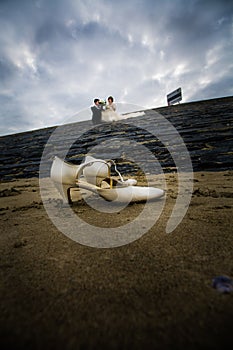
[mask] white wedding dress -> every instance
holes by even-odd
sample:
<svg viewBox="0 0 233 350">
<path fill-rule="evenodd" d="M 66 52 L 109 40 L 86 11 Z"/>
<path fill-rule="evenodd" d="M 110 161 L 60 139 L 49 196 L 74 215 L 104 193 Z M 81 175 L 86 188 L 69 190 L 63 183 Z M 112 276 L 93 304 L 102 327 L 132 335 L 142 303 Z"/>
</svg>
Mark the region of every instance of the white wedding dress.
<svg viewBox="0 0 233 350">
<path fill-rule="evenodd" d="M 111 122 L 116 121 L 121 119 L 121 117 L 116 111 L 116 105 L 113 103 L 107 105 L 105 110 L 102 111 L 102 121 L 107 122 Z"/>
</svg>

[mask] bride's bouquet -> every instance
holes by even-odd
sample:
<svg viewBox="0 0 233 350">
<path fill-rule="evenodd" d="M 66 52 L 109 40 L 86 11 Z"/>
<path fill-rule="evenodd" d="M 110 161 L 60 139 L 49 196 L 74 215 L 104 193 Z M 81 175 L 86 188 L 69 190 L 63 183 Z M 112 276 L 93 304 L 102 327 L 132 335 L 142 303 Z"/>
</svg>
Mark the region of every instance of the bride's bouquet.
<svg viewBox="0 0 233 350">
<path fill-rule="evenodd" d="M 105 106 L 106 104 L 106 100 L 104 100 L 100 99 L 99 102 L 99 104 Z"/>
</svg>

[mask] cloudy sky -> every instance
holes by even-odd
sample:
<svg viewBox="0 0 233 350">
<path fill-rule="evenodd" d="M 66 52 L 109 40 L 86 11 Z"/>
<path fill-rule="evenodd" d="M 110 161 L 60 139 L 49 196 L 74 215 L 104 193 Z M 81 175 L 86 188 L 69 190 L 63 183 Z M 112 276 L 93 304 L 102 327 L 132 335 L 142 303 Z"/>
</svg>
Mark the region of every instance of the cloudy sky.
<svg viewBox="0 0 233 350">
<path fill-rule="evenodd" d="M 233 95 L 233 2 L 229 0 L 92 0 L 0 0 L 0 135 L 8 134 L 60 124 L 66 119 L 84 109 L 89 109 L 94 97 L 106 98 L 110 94 L 114 96 L 117 102 L 134 104 L 148 108 L 166 106 L 166 94 L 182 86 L 183 102 Z"/>
</svg>

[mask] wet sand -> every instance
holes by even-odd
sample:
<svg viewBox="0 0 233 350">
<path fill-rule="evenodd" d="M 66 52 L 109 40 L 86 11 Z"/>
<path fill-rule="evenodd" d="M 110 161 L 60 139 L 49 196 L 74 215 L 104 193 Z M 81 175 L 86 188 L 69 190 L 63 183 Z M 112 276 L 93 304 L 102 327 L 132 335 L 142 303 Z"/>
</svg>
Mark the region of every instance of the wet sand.
<svg viewBox="0 0 233 350">
<path fill-rule="evenodd" d="M 40 196 L 38 178 L 22 179 L 0 183 L 0 212 L 1 220 L 0 269 L 1 279 L 0 328 L 2 348 L 53 349 L 142 349 L 146 347 L 153 349 L 220 349 L 233 339 L 233 294 L 222 294 L 212 287 L 212 280 L 215 276 L 222 275 L 233 277 L 232 225 L 233 221 L 233 170 L 224 172 L 195 172 L 193 196 L 186 215 L 178 227 L 169 235 L 165 231 L 166 224 L 175 202 L 177 190 L 177 182 L 174 174 L 167 174 L 166 179 L 168 187 L 165 206 L 159 220 L 147 233 L 133 243 L 121 247 L 109 249 L 99 249 L 80 245 L 59 232 L 50 220 L 45 210 Z M 82 200 L 74 204 L 73 211 L 88 221 L 93 216 L 93 210 Z M 141 203 L 129 205 L 118 217 L 124 222 L 134 217 L 144 207 Z M 109 226 L 107 215 L 97 215 L 95 225 Z"/>
</svg>

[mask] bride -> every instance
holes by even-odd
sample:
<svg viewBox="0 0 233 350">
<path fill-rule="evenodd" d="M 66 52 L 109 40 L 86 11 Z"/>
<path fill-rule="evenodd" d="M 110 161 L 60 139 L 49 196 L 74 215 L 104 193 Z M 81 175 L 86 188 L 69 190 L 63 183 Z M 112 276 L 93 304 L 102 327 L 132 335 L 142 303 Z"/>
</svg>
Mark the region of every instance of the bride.
<svg viewBox="0 0 233 350">
<path fill-rule="evenodd" d="M 120 119 L 120 115 L 116 112 L 116 105 L 112 96 L 109 96 L 107 100 L 108 101 L 106 106 L 105 110 L 102 111 L 102 120 L 106 122 L 110 122 L 119 120 Z"/>
</svg>

